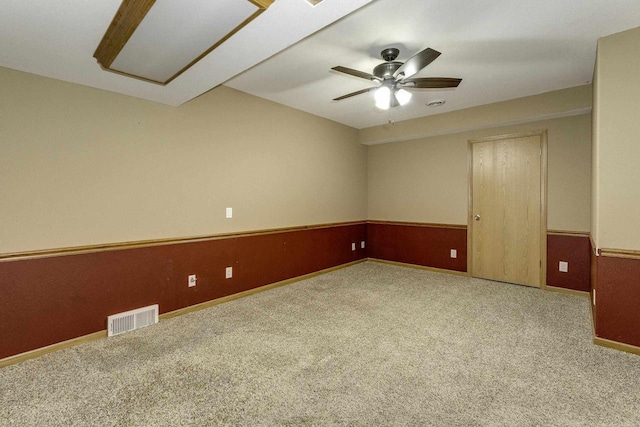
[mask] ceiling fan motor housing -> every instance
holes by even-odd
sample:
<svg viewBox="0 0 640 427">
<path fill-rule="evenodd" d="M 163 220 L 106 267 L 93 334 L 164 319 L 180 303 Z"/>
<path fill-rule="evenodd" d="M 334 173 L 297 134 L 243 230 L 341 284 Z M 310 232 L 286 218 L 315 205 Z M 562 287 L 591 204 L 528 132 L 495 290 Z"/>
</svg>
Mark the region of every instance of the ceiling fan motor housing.
<svg viewBox="0 0 640 427">
<path fill-rule="evenodd" d="M 399 54 L 399 49 L 395 48 L 387 48 L 382 50 L 380 54 L 382 58 L 387 62 L 380 64 L 374 68 L 373 73 L 376 77 L 383 79 L 393 77 L 393 75 L 398 68 L 404 64 L 401 62 L 395 61 Z"/>
<path fill-rule="evenodd" d="M 378 65 L 373 69 L 373 74 L 381 79 L 393 77 L 393 75 L 403 64 L 402 62 L 395 61 L 391 62 L 386 62 Z"/>
</svg>

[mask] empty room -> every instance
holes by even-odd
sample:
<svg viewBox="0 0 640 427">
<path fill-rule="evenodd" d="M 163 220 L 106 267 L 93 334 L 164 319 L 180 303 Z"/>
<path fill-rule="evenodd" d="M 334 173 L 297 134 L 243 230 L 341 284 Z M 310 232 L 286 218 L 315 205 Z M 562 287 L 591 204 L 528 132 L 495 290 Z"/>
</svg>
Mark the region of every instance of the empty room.
<svg viewBox="0 0 640 427">
<path fill-rule="evenodd" d="M 371 0 L 110 0 L 6 3 L 0 16 L 0 426 L 350 425 L 519 426 L 546 425 L 640 426 L 640 136 L 640 5 L 637 0 L 499 1 Z"/>
</svg>

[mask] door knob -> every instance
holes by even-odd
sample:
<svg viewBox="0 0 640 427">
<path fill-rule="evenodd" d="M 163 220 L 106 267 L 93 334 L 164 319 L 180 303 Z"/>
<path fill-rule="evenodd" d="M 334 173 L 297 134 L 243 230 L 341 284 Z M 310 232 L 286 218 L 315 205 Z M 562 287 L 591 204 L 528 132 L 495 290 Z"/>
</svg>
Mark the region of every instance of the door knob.
<svg viewBox="0 0 640 427">
<path fill-rule="evenodd" d="M 480 220 L 480 215 L 478 214 L 477 213 L 474 217 L 475 220 L 478 221 Z"/>
</svg>

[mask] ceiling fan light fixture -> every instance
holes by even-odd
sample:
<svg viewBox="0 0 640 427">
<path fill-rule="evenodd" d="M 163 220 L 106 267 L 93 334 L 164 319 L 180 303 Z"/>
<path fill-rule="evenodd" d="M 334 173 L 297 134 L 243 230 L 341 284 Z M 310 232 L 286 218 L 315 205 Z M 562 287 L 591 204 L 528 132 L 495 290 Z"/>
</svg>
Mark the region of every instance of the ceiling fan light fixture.
<svg viewBox="0 0 640 427">
<path fill-rule="evenodd" d="M 391 101 L 391 91 L 389 87 L 385 86 L 382 86 L 376 90 L 374 94 L 375 104 L 377 108 L 385 110 L 389 109 Z"/>
<path fill-rule="evenodd" d="M 462 80 L 458 78 L 440 77 L 414 78 L 413 75 L 431 63 L 439 56 L 440 52 L 427 48 L 416 54 L 404 63 L 395 60 L 399 54 L 399 50 L 395 48 L 387 48 L 380 53 L 385 62 L 374 67 L 373 74 L 341 66 L 332 67 L 332 70 L 360 78 L 381 83 L 382 86 L 363 89 L 332 99 L 338 101 L 373 91 L 376 107 L 383 110 L 387 110 L 392 107 L 403 106 L 410 102 L 412 95 L 407 89 L 437 89 L 456 88 Z M 444 101 L 436 101 L 436 104 L 429 103 L 430 106 L 438 106 L 444 104 Z"/>
<path fill-rule="evenodd" d="M 412 94 L 408 91 L 404 89 L 401 88 L 396 91 L 395 95 L 396 99 L 401 106 L 403 106 L 407 104 L 410 100 L 412 96 Z"/>
</svg>

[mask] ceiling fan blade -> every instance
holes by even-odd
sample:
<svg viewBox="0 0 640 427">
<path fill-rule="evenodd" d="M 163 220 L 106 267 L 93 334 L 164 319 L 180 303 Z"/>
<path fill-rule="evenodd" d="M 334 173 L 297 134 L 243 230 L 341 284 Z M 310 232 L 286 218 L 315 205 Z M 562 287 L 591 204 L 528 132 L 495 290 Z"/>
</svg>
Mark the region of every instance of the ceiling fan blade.
<svg viewBox="0 0 640 427">
<path fill-rule="evenodd" d="M 369 80 L 380 80 L 379 78 L 371 74 L 357 70 L 345 67 L 340 66 L 332 67 L 332 71 L 333 70 L 350 75 L 357 77 L 363 78 Z"/>
<path fill-rule="evenodd" d="M 420 88 L 454 88 L 458 86 L 463 79 L 453 78 L 431 77 L 433 78 L 425 78 L 405 79 L 401 81 L 402 86 L 406 89 Z"/>
<path fill-rule="evenodd" d="M 333 101 L 337 101 L 361 94 L 363 94 L 377 89 L 377 87 L 373 87 L 371 88 L 363 89 L 358 91 L 347 94 L 333 99 Z"/>
<path fill-rule="evenodd" d="M 438 57 L 441 53 L 430 48 L 428 48 L 418 53 L 405 62 L 393 75 L 399 76 L 402 72 L 406 78 L 410 77 L 414 75 L 428 65 Z"/>
</svg>

